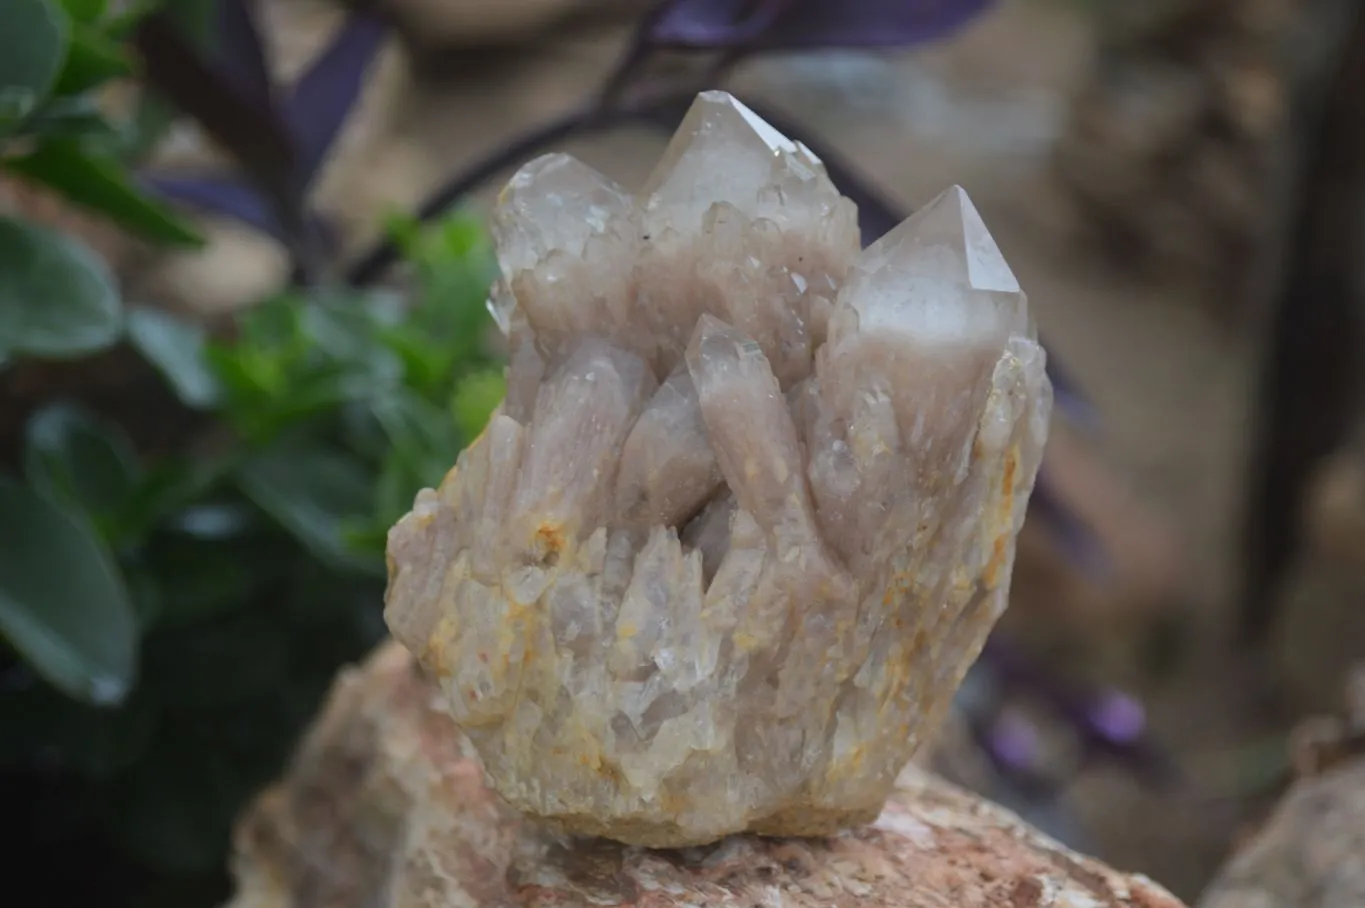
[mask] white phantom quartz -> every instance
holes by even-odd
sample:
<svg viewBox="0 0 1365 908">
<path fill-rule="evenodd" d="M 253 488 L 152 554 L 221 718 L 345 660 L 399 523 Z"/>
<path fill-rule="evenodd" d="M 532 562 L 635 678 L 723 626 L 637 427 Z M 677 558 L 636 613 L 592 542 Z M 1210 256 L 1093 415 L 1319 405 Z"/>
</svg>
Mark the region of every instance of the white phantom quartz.
<svg viewBox="0 0 1365 908">
<path fill-rule="evenodd" d="M 507 399 L 437 490 L 424 490 L 389 536 L 388 627 L 440 684 L 451 712 L 481 757 L 492 786 L 516 808 L 565 831 L 657 847 L 705 843 L 739 831 L 814 836 L 875 817 L 901 768 L 934 729 L 1007 601 L 1015 545 L 1045 443 L 1052 394 L 1023 293 L 965 191 L 953 186 L 867 249 L 861 250 L 854 206 L 835 189 L 818 160 L 723 91 L 700 94 L 645 187 L 635 196 L 571 157 L 551 154 L 523 166 L 500 196 L 492 221 L 502 274 L 489 305 L 510 343 Z"/>
</svg>

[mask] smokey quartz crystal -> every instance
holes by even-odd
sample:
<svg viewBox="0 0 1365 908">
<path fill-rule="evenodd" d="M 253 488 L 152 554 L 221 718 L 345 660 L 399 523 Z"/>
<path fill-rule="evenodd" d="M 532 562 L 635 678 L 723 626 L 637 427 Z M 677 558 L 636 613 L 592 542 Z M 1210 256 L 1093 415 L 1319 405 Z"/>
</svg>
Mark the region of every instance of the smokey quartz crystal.
<svg viewBox="0 0 1365 908">
<path fill-rule="evenodd" d="M 1046 438 L 1052 393 L 1022 291 L 964 190 L 953 186 L 869 248 L 861 250 L 854 206 L 834 188 L 819 160 L 722 91 L 700 94 L 646 185 L 634 195 L 568 155 L 546 155 L 522 167 L 499 197 L 492 220 L 502 276 L 488 304 L 510 345 L 506 401 L 436 490 L 424 490 L 390 535 L 386 623 L 438 684 L 498 792 L 517 809 L 564 831 L 659 847 L 706 843 L 739 831 L 800 836 L 825 834 L 876 816 L 900 770 L 933 731 L 1007 601 L 1015 545 Z"/>
</svg>

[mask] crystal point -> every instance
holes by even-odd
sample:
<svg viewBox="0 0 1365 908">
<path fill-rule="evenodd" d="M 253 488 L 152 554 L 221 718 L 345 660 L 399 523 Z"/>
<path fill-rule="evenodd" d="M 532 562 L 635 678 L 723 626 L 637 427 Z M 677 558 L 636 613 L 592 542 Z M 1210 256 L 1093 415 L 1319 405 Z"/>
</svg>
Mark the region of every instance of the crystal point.
<svg viewBox="0 0 1365 908">
<path fill-rule="evenodd" d="M 912 333 L 926 342 L 965 343 L 1002 340 L 1010 331 L 1029 331 L 1026 297 L 970 198 L 959 185 L 946 190 L 868 248 L 856 260 L 840 298 L 854 308 L 865 330 L 886 329 Z"/>
<path fill-rule="evenodd" d="M 566 154 L 556 153 L 536 158 L 518 170 L 499 195 L 491 222 L 501 268 L 507 276 L 532 268 L 554 250 L 572 256 L 581 256 L 590 237 L 607 232 L 614 219 L 627 215 L 631 207 L 629 196 L 610 179 Z"/>
<path fill-rule="evenodd" d="M 564 831 L 659 847 L 704 843 L 744 829 L 774 835 L 822 835 L 877 815 L 898 771 L 933 730 L 1007 600 L 1014 547 L 1045 441 L 1052 394 L 1021 290 L 965 192 L 954 186 L 866 251 L 859 251 L 856 214 L 812 156 L 723 92 L 699 96 L 643 193 L 631 199 L 603 176 L 561 154 L 533 160 L 512 179 L 493 216 L 502 276 L 489 307 L 509 338 L 508 398 L 437 490 L 425 490 L 390 534 L 386 623 L 441 687 L 447 707 L 480 755 L 492 785 L 511 805 Z"/>
<path fill-rule="evenodd" d="M 733 200 L 737 190 L 755 193 L 766 183 L 774 162 L 780 153 L 796 154 L 800 149 L 733 96 L 721 91 L 707 91 L 699 94 L 684 117 L 659 162 L 640 191 L 649 208 L 665 207 L 682 198 L 690 203 Z"/>
</svg>

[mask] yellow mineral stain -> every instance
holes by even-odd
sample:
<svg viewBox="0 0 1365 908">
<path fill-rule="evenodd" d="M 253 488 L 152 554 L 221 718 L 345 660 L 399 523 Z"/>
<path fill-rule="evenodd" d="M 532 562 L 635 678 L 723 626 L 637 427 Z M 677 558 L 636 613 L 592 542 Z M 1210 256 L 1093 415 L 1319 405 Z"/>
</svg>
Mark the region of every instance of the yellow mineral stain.
<svg viewBox="0 0 1365 908">
<path fill-rule="evenodd" d="M 566 539 L 561 525 L 546 522 L 539 525 L 534 533 L 532 541 L 532 549 L 541 560 L 549 564 L 555 564 L 566 547 Z"/>
<path fill-rule="evenodd" d="M 448 654 L 459 632 L 457 621 L 452 614 L 442 615 L 429 637 L 421 659 L 424 666 L 440 679 L 452 677 L 453 669 L 449 662 Z"/>
<path fill-rule="evenodd" d="M 1009 543 L 1012 535 L 1009 530 L 1009 522 L 1013 511 L 1014 481 L 1018 454 L 1017 447 L 1012 447 L 1006 455 L 1001 481 L 1001 494 L 998 514 L 998 518 L 1006 529 L 995 537 L 991 557 L 982 573 L 982 583 L 988 588 L 994 588 L 999 582 L 999 575 L 1005 562 Z"/>
<path fill-rule="evenodd" d="M 732 638 L 734 647 L 741 652 L 750 652 L 757 648 L 759 640 L 756 636 L 742 631 L 736 631 Z"/>
<path fill-rule="evenodd" d="M 638 628 L 632 624 L 628 623 L 623 623 L 618 625 L 617 632 L 618 639 L 623 640 L 629 640 L 634 638 L 638 633 Z"/>
<path fill-rule="evenodd" d="M 691 802 L 691 798 L 669 787 L 660 793 L 659 801 L 662 811 L 668 815 L 676 817 L 681 814 L 687 809 Z"/>
<path fill-rule="evenodd" d="M 914 582 L 914 575 L 908 571 L 900 571 L 892 575 L 888 582 L 884 593 L 882 602 L 883 606 L 890 607 L 903 600 L 913 588 Z"/>
<path fill-rule="evenodd" d="M 866 758 L 866 745 L 859 743 L 848 752 L 830 763 L 826 783 L 858 775 Z"/>
</svg>

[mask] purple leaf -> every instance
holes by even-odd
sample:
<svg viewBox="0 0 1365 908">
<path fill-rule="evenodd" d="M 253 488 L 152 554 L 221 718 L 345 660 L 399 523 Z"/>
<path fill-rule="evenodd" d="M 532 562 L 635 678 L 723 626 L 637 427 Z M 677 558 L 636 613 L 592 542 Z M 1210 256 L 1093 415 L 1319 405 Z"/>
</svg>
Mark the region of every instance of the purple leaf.
<svg viewBox="0 0 1365 908">
<path fill-rule="evenodd" d="M 269 65 L 260 33 L 255 23 L 255 0 L 217 0 L 217 42 L 214 55 L 214 67 L 250 102 L 265 107 L 271 106 L 272 89 Z"/>
<path fill-rule="evenodd" d="M 257 191 L 244 183 L 230 178 L 212 177 L 175 177 L 144 175 L 140 181 L 149 192 L 165 200 L 190 207 L 205 213 L 232 218 L 280 240 L 284 240 L 284 233 L 271 207 Z"/>
<path fill-rule="evenodd" d="M 340 32 L 318 59 L 304 72 L 283 103 L 285 118 L 298 146 L 299 177 L 306 185 L 314 178 L 363 90 L 366 73 L 381 47 L 386 34 L 384 22 L 372 14 L 357 11 L 349 17 Z"/>
<path fill-rule="evenodd" d="M 675 0 L 655 23 L 648 39 L 661 46 L 695 49 L 801 49 L 867 47 L 908 47 L 948 37 L 994 4 L 994 0 L 820 0 L 761 0 L 757 3 L 740 0 Z"/>
<path fill-rule="evenodd" d="M 280 123 L 272 107 L 248 101 L 217 67 L 208 65 L 164 9 L 142 19 L 133 36 L 142 58 L 145 81 L 191 118 L 235 157 L 242 169 L 282 211 L 297 208 L 301 194 L 294 191 L 291 178 L 297 167 L 293 142 Z"/>
</svg>

